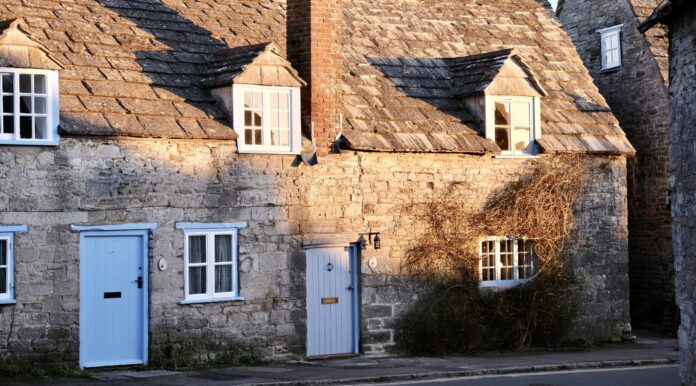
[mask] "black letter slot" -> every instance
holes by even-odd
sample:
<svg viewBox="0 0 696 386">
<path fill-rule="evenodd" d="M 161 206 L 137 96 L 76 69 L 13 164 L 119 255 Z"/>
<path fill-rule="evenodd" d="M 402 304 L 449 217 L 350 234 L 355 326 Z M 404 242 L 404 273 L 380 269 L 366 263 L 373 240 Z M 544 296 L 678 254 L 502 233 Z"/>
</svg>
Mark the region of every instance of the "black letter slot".
<svg viewBox="0 0 696 386">
<path fill-rule="evenodd" d="M 104 298 L 106 299 L 121 298 L 121 292 L 105 292 L 104 294 Z"/>
</svg>

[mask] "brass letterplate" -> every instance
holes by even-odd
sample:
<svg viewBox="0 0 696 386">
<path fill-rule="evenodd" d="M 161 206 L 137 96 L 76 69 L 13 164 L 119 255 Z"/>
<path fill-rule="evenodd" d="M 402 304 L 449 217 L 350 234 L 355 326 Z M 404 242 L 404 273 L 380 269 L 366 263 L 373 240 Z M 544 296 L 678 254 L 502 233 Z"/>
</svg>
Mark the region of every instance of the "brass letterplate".
<svg viewBox="0 0 696 386">
<path fill-rule="evenodd" d="M 322 298 L 321 301 L 322 304 L 338 304 L 339 298 L 337 297 L 328 297 L 326 298 Z"/>
</svg>

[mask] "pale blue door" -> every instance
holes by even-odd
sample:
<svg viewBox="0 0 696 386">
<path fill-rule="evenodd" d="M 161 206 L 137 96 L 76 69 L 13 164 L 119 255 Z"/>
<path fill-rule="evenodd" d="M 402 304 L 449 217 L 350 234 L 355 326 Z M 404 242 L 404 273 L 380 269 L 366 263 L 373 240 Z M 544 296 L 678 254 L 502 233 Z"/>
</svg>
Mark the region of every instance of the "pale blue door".
<svg viewBox="0 0 696 386">
<path fill-rule="evenodd" d="M 85 232 L 81 234 L 80 243 L 80 361 L 81 367 L 93 367 L 144 364 L 147 362 L 147 264 L 147 233 L 140 231 L 111 231 L 107 232 Z"/>
<path fill-rule="evenodd" d="M 307 357 L 316 357 L 354 354 L 358 352 L 357 271 L 356 259 L 353 248 L 345 247 L 328 247 L 308 248 L 306 255 L 307 268 L 306 279 L 307 297 L 306 301 L 307 313 Z"/>
</svg>

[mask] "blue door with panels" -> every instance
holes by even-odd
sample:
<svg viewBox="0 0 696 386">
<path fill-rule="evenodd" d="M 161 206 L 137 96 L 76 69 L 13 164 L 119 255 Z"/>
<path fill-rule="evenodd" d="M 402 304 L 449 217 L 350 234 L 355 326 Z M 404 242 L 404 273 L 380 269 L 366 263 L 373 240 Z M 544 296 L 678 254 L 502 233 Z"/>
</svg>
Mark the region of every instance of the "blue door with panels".
<svg viewBox="0 0 696 386">
<path fill-rule="evenodd" d="M 358 320 L 357 257 L 354 248 L 341 246 L 337 247 L 329 247 L 308 248 L 306 255 L 307 263 L 306 285 L 307 289 L 306 305 L 307 309 L 307 357 L 333 356 L 359 353 L 358 332 Z"/>
<path fill-rule="evenodd" d="M 148 270 L 147 247 L 148 235 L 147 231 L 91 231 L 82 233 L 80 240 L 80 367 L 93 367 L 147 364 L 147 278 Z"/>
</svg>

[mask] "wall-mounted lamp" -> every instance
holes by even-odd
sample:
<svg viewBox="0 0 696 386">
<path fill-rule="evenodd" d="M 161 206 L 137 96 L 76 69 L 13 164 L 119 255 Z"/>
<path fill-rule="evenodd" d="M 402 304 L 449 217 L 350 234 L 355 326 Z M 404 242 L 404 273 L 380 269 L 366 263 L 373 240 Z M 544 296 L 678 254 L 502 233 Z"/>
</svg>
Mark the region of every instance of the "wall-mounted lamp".
<svg viewBox="0 0 696 386">
<path fill-rule="evenodd" d="M 365 234 L 360 234 L 360 235 L 357 241 L 359 243 L 362 250 L 365 250 L 368 243 L 373 246 L 375 250 L 381 249 L 381 238 L 379 232 L 370 232 Z M 364 239 L 366 234 L 368 236 L 368 240 Z M 374 235 L 374 240 L 373 238 Z"/>
</svg>

